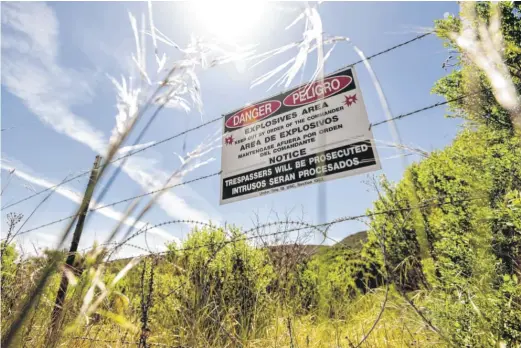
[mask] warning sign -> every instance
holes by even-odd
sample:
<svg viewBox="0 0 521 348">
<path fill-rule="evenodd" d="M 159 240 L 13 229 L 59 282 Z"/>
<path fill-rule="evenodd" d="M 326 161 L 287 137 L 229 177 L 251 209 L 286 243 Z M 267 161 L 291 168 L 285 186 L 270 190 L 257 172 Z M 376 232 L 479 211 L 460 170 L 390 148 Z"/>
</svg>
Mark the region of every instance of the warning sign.
<svg viewBox="0 0 521 348">
<path fill-rule="evenodd" d="M 224 116 L 224 132 L 222 149 L 221 204 L 232 202 L 314 183 L 368 172 L 381 169 L 361 93 L 354 69 L 350 67 L 337 72 L 318 81 L 299 87 L 228 114 Z"/>
</svg>

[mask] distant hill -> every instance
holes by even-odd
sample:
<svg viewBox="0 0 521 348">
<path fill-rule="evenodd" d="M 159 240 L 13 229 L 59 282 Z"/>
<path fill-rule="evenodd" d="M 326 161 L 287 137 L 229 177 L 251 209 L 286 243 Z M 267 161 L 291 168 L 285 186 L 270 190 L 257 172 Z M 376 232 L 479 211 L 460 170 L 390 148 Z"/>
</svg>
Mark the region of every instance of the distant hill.
<svg viewBox="0 0 521 348">
<path fill-rule="evenodd" d="M 305 244 L 301 245 L 295 244 L 283 245 L 267 246 L 268 250 L 272 253 L 291 253 L 304 254 L 310 256 L 314 255 L 320 252 L 326 252 L 329 248 L 334 247 L 348 247 L 354 250 L 361 250 L 363 244 L 367 239 L 367 231 L 361 231 L 350 235 L 346 237 L 337 243 L 331 246 L 325 245 L 319 245 Z M 133 257 L 128 257 L 120 259 L 113 260 L 109 263 L 113 263 L 115 262 L 120 263 L 127 262 Z"/>
<path fill-rule="evenodd" d="M 360 250 L 362 247 L 363 243 L 365 243 L 367 239 L 367 231 L 361 231 L 350 235 L 346 237 L 336 244 L 336 245 L 341 246 L 345 246 L 353 248 L 351 249 Z"/>
</svg>

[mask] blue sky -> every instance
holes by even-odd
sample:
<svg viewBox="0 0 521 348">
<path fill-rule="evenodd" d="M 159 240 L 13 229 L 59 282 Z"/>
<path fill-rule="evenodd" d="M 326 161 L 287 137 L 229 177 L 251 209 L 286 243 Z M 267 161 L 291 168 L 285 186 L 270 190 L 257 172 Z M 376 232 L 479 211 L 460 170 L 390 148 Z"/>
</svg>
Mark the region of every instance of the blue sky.
<svg viewBox="0 0 521 348">
<path fill-rule="evenodd" d="M 96 153 L 104 151 L 116 122 L 116 91 L 108 76 L 119 78 L 136 72 L 130 56 L 136 50 L 128 15 L 129 10 L 139 19 L 148 12 L 146 3 L 109 2 L 57 2 L 52 3 L 2 3 L 2 97 L 1 104 L 2 138 L 2 188 L 6 183 L 11 169 L 17 168 L 2 196 L 2 206 L 61 181 L 67 176 L 91 168 Z M 263 222 L 288 217 L 313 223 L 334 219 L 342 216 L 363 214 L 377 196 L 366 183 L 368 174 L 323 183 L 327 199 L 317 200 L 318 184 L 226 205 L 219 206 L 219 177 L 214 177 L 169 191 L 162 201 L 141 222 L 154 224 L 173 219 L 213 220 L 217 223 L 230 223 L 249 228 L 257 218 Z M 339 43 L 326 63 L 325 72 L 331 72 L 359 59 L 353 48 L 353 44 L 369 55 L 414 37 L 433 26 L 433 21 L 458 10 L 456 2 L 324 2 L 319 8 L 325 33 L 351 38 L 351 43 Z M 270 3 L 261 8 L 252 6 L 253 13 L 228 11 L 185 3 L 153 3 L 155 26 L 181 47 L 188 45 L 191 34 L 210 36 L 230 34 L 239 45 L 255 43 L 257 54 L 302 39 L 303 22 L 285 30 L 305 5 L 298 3 Z M 282 64 L 295 50 L 250 69 L 249 63 L 232 63 L 198 72 L 204 107 L 203 116 L 194 108 L 188 113 L 178 109 L 167 109 L 162 112 L 141 142 L 158 141 L 282 90 L 280 86 L 267 92 L 270 82 L 250 89 L 252 79 Z M 438 38 L 430 36 L 371 60 L 371 64 L 382 86 L 393 115 L 408 112 L 443 100 L 429 92 L 435 81 L 447 73 L 441 66 L 448 54 Z M 145 192 L 148 182 L 167 176 L 181 165 L 176 153 L 192 150 L 208 136 L 221 131 L 222 124 L 215 123 L 190 134 L 154 147 L 134 157 L 101 203 L 108 203 Z M 430 151 L 442 148 L 452 141 L 462 121 L 444 117 L 446 109 L 438 107 L 396 122 L 403 144 Z M 71 214 L 88 180 L 84 178 L 66 185 L 43 204 L 23 229 L 34 227 Z M 95 239 L 102 242 L 126 207 L 123 203 L 102 214 L 94 212 L 86 227 L 82 246 L 90 246 Z M 356 69 L 371 123 L 383 120 L 385 116 L 369 74 L 360 63 Z M 61 223 L 26 234 L 18 242 L 28 250 L 51 246 L 64 227 Z M 373 174 L 385 174 L 392 180 L 400 179 L 404 166 L 395 149 L 390 149 L 382 145 L 378 149 L 383 169 Z M 186 236 L 191 226 L 177 224 L 164 227 L 146 238 L 151 248 L 160 248 L 166 241 Z M 220 171 L 220 149 L 216 148 L 202 160 L 216 159 L 187 173 L 183 181 Z M 340 223 L 330 230 L 330 238 L 339 239 L 365 228 L 362 222 Z M 3 221 L 10 210 L 29 215 L 44 195 L 2 211 Z M 375 140 L 393 143 L 389 124 L 373 128 Z M 292 87 L 312 76 L 317 61 L 312 53 L 303 74 L 298 75 Z M 147 38 L 147 59 L 153 71 L 154 56 L 151 41 Z M 317 216 L 318 207 L 325 204 L 326 216 Z M 144 247 L 145 239 L 141 235 L 133 242 Z M 405 157 L 409 163 L 420 159 L 416 155 Z M 140 252 L 129 248 L 123 253 Z"/>
</svg>

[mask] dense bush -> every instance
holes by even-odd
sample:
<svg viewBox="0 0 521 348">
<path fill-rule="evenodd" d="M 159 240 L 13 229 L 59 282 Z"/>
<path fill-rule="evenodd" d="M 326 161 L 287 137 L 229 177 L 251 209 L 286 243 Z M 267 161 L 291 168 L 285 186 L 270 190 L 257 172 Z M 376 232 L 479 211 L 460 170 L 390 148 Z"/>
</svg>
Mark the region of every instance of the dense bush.
<svg viewBox="0 0 521 348">
<path fill-rule="evenodd" d="M 489 346 L 501 340 L 512 342 L 514 332 L 520 333 L 521 307 L 518 278 L 520 267 L 519 259 L 521 244 L 519 224 L 519 189 L 521 182 L 521 141 L 508 131 L 494 130 L 482 126 L 475 129 L 469 129 L 462 131 L 452 145 L 444 150 L 432 153 L 429 158 L 409 168 L 406 177 L 395 186 L 385 182 L 382 197 L 375 205 L 375 211 L 392 210 L 419 204 L 424 206 L 416 212 L 416 216 L 406 217 L 412 211 L 404 210 L 388 215 L 379 215 L 373 220 L 369 234 L 369 240 L 364 251 L 378 254 L 382 265 L 384 260 L 378 244 L 385 241 L 388 266 L 393 276 L 395 284 L 406 291 L 423 289 L 427 291 L 429 314 L 453 341 L 463 346 Z M 408 192 L 414 186 L 415 201 Z"/>
<path fill-rule="evenodd" d="M 371 263 L 363 260 L 360 255 L 360 251 L 339 244 L 335 246 L 321 251 L 310 260 L 302 265 L 298 271 L 297 279 L 298 287 L 298 296 L 300 307 L 306 313 L 314 313 L 324 315 L 328 317 L 341 319 L 349 315 L 348 308 L 356 297 L 367 292 L 371 288 L 375 288 L 382 283 L 381 275 L 376 268 L 372 267 Z"/>
<path fill-rule="evenodd" d="M 153 308 L 154 317 L 162 319 L 156 323 L 165 330 L 175 328 L 176 334 L 193 342 L 197 341 L 201 335 L 213 344 L 229 341 L 231 337 L 245 338 L 253 336 L 268 324 L 269 304 L 267 290 L 269 284 L 273 281 L 274 273 L 267 256 L 267 251 L 255 248 L 248 243 L 238 229 L 203 228 L 194 230 L 180 247 L 173 244 L 169 245 L 169 252 L 164 267 L 156 277 L 156 298 L 162 299 Z M 171 272 L 164 272 L 167 268 Z"/>
</svg>

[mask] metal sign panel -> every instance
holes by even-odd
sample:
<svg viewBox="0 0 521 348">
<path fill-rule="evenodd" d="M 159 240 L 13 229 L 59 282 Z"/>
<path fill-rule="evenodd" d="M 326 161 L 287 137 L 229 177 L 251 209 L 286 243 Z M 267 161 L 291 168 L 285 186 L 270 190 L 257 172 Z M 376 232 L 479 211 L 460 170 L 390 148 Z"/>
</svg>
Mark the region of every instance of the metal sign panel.
<svg viewBox="0 0 521 348">
<path fill-rule="evenodd" d="M 381 168 L 358 81 L 353 67 L 348 67 L 326 77 L 323 80 L 300 86 L 281 94 L 245 107 L 237 111 L 224 115 L 224 126 L 221 162 L 222 166 L 220 203 L 224 204 L 315 183 L 374 171 Z"/>
</svg>

